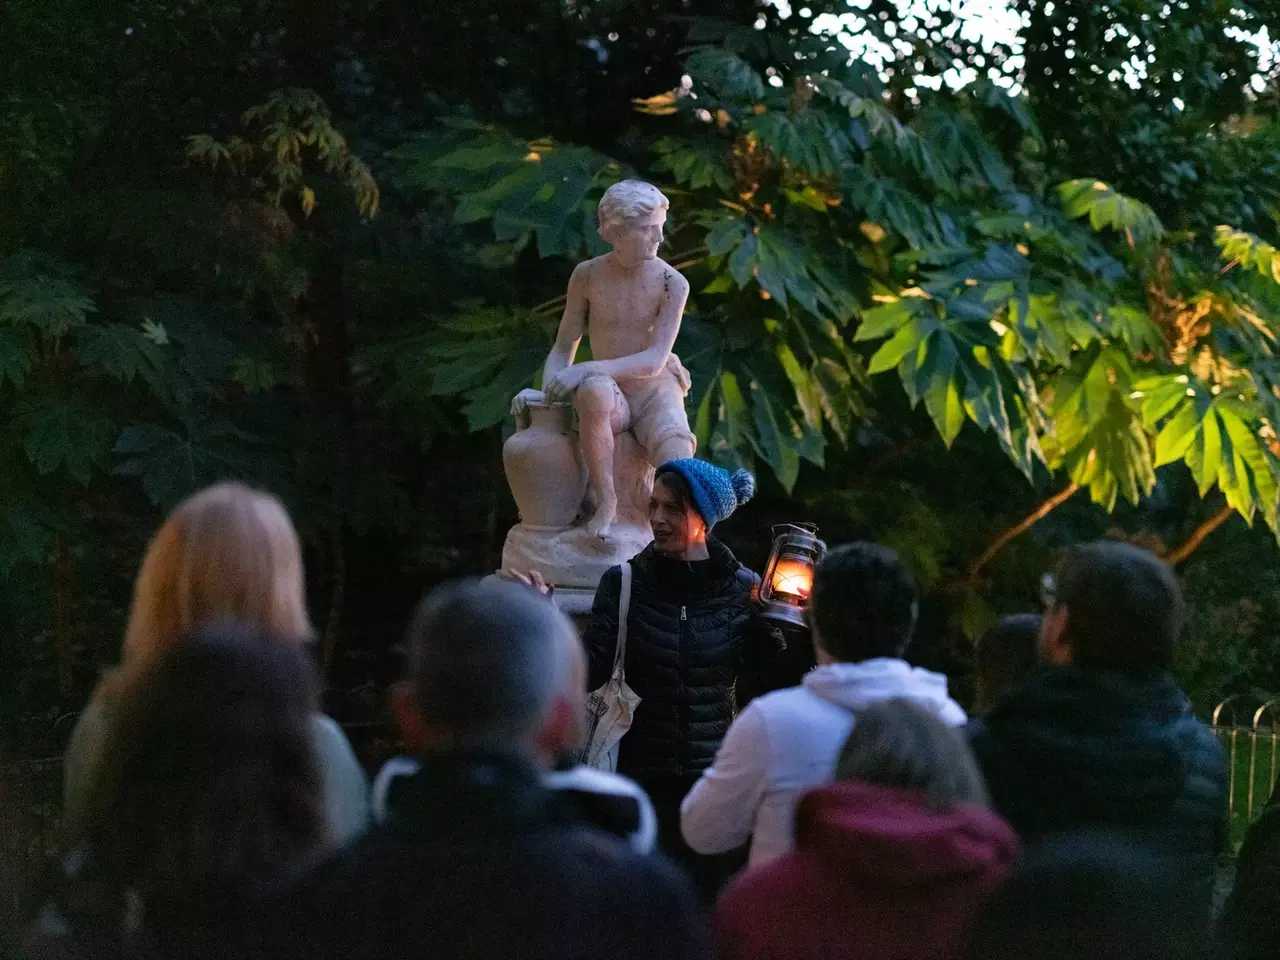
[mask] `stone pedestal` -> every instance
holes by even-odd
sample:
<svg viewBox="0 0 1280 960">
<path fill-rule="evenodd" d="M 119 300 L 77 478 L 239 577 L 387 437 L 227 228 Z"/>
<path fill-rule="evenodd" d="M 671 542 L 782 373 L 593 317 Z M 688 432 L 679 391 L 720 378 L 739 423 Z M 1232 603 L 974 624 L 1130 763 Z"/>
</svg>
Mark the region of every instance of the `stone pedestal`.
<svg viewBox="0 0 1280 960">
<path fill-rule="evenodd" d="M 559 526 L 528 523 L 522 510 L 522 521 L 510 530 L 503 545 L 502 568 L 522 572 L 536 570 L 559 589 L 574 588 L 593 592 L 606 570 L 633 558 L 651 542 L 652 534 L 647 517 L 654 472 L 631 433 L 624 432 L 616 438 L 614 457 L 615 487 L 620 500 L 617 521 L 606 538 L 593 537 L 584 527 L 576 525 Z M 583 504 L 583 514 L 594 508 L 588 497 Z"/>
</svg>

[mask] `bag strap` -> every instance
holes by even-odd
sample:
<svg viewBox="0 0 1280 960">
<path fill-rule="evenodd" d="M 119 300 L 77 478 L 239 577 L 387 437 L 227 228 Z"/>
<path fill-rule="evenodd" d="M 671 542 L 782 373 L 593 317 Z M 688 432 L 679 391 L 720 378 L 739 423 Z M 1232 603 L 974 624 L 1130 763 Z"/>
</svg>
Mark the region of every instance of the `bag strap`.
<svg viewBox="0 0 1280 960">
<path fill-rule="evenodd" d="M 630 561 L 621 565 L 621 583 L 619 599 L 618 624 L 618 630 L 613 672 L 615 676 L 625 662 L 625 650 L 627 638 L 629 610 L 632 590 L 633 569 Z"/>
</svg>

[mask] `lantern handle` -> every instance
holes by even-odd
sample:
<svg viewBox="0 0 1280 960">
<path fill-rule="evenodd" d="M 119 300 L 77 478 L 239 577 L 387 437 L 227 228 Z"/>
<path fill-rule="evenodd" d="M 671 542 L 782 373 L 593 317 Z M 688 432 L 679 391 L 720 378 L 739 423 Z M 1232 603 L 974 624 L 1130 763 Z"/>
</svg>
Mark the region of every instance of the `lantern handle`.
<svg viewBox="0 0 1280 960">
<path fill-rule="evenodd" d="M 792 522 L 790 523 L 776 524 L 772 526 L 772 533 L 775 538 L 782 532 L 789 530 L 798 530 L 807 533 L 816 537 L 818 530 L 818 526 L 811 522 Z M 818 543 L 823 543 L 819 539 Z"/>
</svg>

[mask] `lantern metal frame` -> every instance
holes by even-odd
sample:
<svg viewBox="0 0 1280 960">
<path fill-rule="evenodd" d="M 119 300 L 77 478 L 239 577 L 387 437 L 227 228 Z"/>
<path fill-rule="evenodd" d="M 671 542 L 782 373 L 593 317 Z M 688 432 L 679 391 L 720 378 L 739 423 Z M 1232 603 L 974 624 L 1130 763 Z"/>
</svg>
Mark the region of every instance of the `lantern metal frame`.
<svg viewBox="0 0 1280 960">
<path fill-rule="evenodd" d="M 774 580 L 779 564 L 786 561 L 798 562 L 808 568 L 811 577 L 826 551 L 826 545 L 818 536 L 817 525 L 805 522 L 774 525 L 772 529 L 773 541 L 768 563 L 758 591 L 761 616 L 773 625 L 781 628 L 808 630 L 807 612 L 810 597 L 775 590 Z"/>
</svg>

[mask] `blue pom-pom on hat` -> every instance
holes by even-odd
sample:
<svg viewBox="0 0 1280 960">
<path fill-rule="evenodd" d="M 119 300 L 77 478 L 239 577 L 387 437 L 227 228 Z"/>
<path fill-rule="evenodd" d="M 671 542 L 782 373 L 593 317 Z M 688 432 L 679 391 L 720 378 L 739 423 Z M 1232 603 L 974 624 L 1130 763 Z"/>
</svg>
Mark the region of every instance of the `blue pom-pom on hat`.
<svg viewBox="0 0 1280 960">
<path fill-rule="evenodd" d="M 687 483 L 691 491 L 696 508 L 709 528 L 730 515 L 754 496 L 756 488 L 755 478 L 747 471 L 740 469 L 731 473 L 708 462 L 697 458 L 685 458 L 667 462 L 658 468 L 657 474 L 673 472 L 681 476 Z"/>
</svg>

